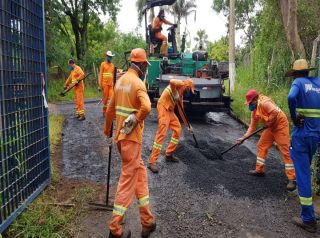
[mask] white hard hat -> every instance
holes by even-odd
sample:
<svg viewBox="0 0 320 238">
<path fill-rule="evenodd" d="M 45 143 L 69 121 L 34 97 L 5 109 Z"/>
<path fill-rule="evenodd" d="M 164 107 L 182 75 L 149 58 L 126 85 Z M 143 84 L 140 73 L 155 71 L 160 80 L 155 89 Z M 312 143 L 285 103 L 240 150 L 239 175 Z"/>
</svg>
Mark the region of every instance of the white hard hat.
<svg viewBox="0 0 320 238">
<path fill-rule="evenodd" d="M 106 54 L 108 56 L 109 56 L 113 57 L 114 55 L 114 53 L 113 55 L 111 51 L 107 51 Z"/>
</svg>

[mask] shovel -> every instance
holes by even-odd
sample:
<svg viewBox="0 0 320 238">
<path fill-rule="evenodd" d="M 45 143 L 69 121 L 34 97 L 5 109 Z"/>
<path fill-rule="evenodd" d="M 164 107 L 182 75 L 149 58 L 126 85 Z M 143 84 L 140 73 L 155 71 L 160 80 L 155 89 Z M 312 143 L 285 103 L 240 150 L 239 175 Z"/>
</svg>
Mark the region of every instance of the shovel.
<svg viewBox="0 0 320 238">
<path fill-rule="evenodd" d="M 191 128 L 191 125 L 188 119 L 187 118 L 187 117 L 182 107 L 178 101 L 178 106 L 180 110 L 180 112 L 181 110 L 183 114 L 186 119 L 189 129 Z M 197 140 L 193 132 L 192 135 L 195 142 L 195 148 L 199 148 L 199 145 Z"/>
<path fill-rule="evenodd" d="M 265 129 L 267 128 L 265 127 L 261 127 L 263 128 L 258 129 L 251 134 L 245 138 L 244 139 L 241 144 L 245 141 L 246 140 L 250 138 L 260 132 L 264 130 Z M 235 144 L 229 148 L 222 152 L 221 151 L 221 156 L 226 153 L 228 152 L 239 145 L 241 145 L 237 143 L 238 144 Z"/>
<path fill-rule="evenodd" d="M 71 84 L 69 87 L 59 94 L 59 95 L 63 97 L 66 96 L 67 93 L 79 83 L 88 77 L 91 73 L 88 73 L 88 74 L 76 83 Z"/>
</svg>

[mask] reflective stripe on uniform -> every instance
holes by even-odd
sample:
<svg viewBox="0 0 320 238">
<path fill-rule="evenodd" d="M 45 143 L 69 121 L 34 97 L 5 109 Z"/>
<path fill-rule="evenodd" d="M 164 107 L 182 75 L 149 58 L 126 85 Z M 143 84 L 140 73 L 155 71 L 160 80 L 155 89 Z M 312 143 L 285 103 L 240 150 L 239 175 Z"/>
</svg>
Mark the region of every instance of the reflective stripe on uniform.
<svg viewBox="0 0 320 238">
<path fill-rule="evenodd" d="M 112 73 L 103 73 L 103 78 L 108 77 L 112 77 Z"/>
<path fill-rule="evenodd" d="M 320 118 L 320 109 L 311 109 L 297 108 L 296 111 L 297 112 L 301 114 L 306 117 L 313 118 Z"/>
<path fill-rule="evenodd" d="M 300 197 L 300 201 L 301 205 L 310 206 L 312 206 L 312 197 L 305 198 L 307 197 L 301 197 L 300 195 L 299 199 Z"/>
<path fill-rule="evenodd" d="M 285 170 L 293 170 L 294 169 L 294 165 L 292 164 L 285 164 Z"/>
<path fill-rule="evenodd" d="M 158 144 L 154 142 L 153 147 L 153 148 L 161 150 L 162 149 L 162 145 L 160 144 Z"/>
<path fill-rule="evenodd" d="M 72 79 L 72 84 L 78 83 L 76 82 L 79 80 L 75 79 Z"/>
<path fill-rule="evenodd" d="M 170 142 L 177 145 L 179 142 L 179 140 L 172 137 Z"/>
<path fill-rule="evenodd" d="M 168 88 L 167 86 L 165 90 L 169 93 L 169 94 L 171 101 L 173 104 L 174 106 L 176 102 L 175 101 L 172 90 L 170 86 L 168 86 Z"/>
<path fill-rule="evenodd" d="M 116 115 L 121 116 L 128 117 L 132 112 L 136 112 L 137 110 L 137 109 L 125 107 L 120 106 L 116 106 Z"/>
<path fill-rule="evenodd" d="M 138 200 L 138 206 L 141 207 L 145 206 L 149 204 L 149 196 L 147 195 L 139 199 Z"/>
<path fill-rule="evenodd" d="M 127 208 L 123 206 L 115 204 L 114 203 L 113 213 L 120 216 L 124 216 L 126 211 L 127 211 Z"/>
<path fill-rule="evenodd" d="M 259 157 L 257 157 L 257 159 L 256 163 L 263 165 L 265 164 L 265 160 Z"/>
</svg>

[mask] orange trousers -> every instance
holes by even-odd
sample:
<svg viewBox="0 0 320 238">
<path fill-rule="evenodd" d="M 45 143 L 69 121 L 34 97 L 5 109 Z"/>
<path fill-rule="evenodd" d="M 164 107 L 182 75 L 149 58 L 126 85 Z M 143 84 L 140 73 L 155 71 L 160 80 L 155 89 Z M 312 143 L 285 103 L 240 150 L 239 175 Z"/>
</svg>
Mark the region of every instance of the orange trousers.
<svg viewBox="0 0 320 238">
<path fill-rule="evenodd" d="M 127 140 L 123 140 L 118 142 L 118 147 L 121 157 L 122 161 L 122 165 L 120 177 L 115 198 L 112 219 L 109 228 L 112 234 L 116 236 L 121 236 L 123 232 L 122 223 L 125 213 L 129 207 L 132 202 L 134 194 L 138 201 L 140 215 L 141 225 L 146 228 L 150 227 L 154 221 L 154 217 L 151 213 L 149 205 L 149 195 L 147 174 L 145 166 L 143 161 L 141 157 L 141 145 L 135 142 Z"/>
<path fill-rule="evenodd" d="M 158 158 L 160 154 L 162 147 L 164 141 L 167 133 L 168 128 L 172 129 L 173 133 L 168 147 L 166 151 L 166 155 L 168 156 L 172 154 L 175 150 L 179 141 L 179 140 L 181 133 L 181 125 L 174 111 L 172 111 L 166 110 L 164 106 L 160 104 L 157 105 L 158 117 L 158 123 L 159 123 L 153 146 L 152 152 L 149 159 L 149 163 L 152 164 L 156 164 Z"/>
<path fill-rule="evenodd" d="M 160 40 L 162 40 L 162 48 L 161 46 L 162 51 L 162 55 L 167 55 L 167 37 L 160 32 L 157 32 L 155 35 L 156 38 Z"/>
<path fill-rule="evenodd" d="M 113 93 L 113 86 L 111 85 L 103 85 L 102 88 L 103 103 L 102 112 L 105 113 L 107 109 L 108 103 L 108 99 L 112 97 Z"/>
<path fill-rule="evenodd" d="M 79 116 L 83 116 L 85 115 L 84 106 L 84 86 L 83 82 L 81 82 L 76 86 L 74 88 L 74 95 L 75 101 L 76 115 Z"/>
<path fill-rule="evenodd" d="M 289 149 L 290 147 L 289 124 L 287 118 L 283 112 L 280 112 L 279 116 L 278 116 L 277 120 L 273 126 L 264 130 L 261 136 L 257 146 L 257 154 L 256 171 L 260 172 L 264 172 L 265 168 L 265 160 L 269 149 L 272 145 L 275 141 L 279 150 L 283 158 L 285 166 L 285 172 L 289 180 L 295 180 L 295 172 L 293 163 L 290 157 Z"/>
</svg>

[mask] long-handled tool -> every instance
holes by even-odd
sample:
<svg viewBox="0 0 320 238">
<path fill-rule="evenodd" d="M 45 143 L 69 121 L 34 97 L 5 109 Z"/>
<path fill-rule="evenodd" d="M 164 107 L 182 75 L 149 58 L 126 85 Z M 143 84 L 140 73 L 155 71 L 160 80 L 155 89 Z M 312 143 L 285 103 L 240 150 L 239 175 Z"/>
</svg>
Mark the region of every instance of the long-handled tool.
<svg viewBox="0 0 320 238">
<path fill-rule="evenodd" d="M 263 127 L 259 129 L 258 129 L 251 134 L 245 138 L 243 139 L 242 143 L 246 140 L 250 138 L 260 132 L 264 130 L 265 129 L 267 128 Z M 235 144 L 221 153 L 221 155 L 222 155 L 228 152 L 239 145 L 241 144 L 236 143 L 238 144 Z"/>
<path fill-rule="evenodd" d="M 109 149 L 108 159 L 107 178 L 107 187 L 106 196 L 106 200 L 105 204 L 89 203 L 90 207 L 96 209 L 101 210 L 105 210 L 112 211 L 113 209 L 113 205 L 110 205 L 109 202 L 110 184 L 111 165 L 112 153 L 112 146 L 110 146 Z M 114 87 L 116 83 L 117 73 L 117 69 L 115 66 L 114 73 Z M 111 138 L 113 135 L 113 123 L 112 123 L 110 132 L 109 137 Z"/>
<path fill-rule="evenodd" d="M 179 102 L 177 103 L 180 110 L 183 114 L 187 122 L 189 129 L 190 129 L 192 128 L 190 123 L 189 120 L 188 120 L 186 115 L 182 107 Z M 192 135 L 195 142 L 195 147 L 198 148 L 199 148 L 199 145 L 197 140 L 194 134 L 194 133 L 193 131 Z"/>
<path fill-rule="evenodd" d="M 67 93 L 79 83 L 85 79 L 90 75 L 92 74 L 90 73 L 88 73 L 88 74 L 77 82 L 70 85 L 69 87 L 59 94 L 59 95 L 63 97 L 66 96 Z"/>
</svg>

